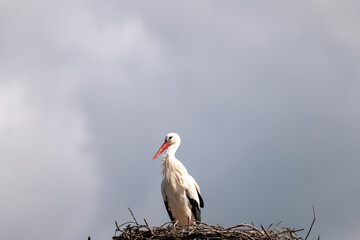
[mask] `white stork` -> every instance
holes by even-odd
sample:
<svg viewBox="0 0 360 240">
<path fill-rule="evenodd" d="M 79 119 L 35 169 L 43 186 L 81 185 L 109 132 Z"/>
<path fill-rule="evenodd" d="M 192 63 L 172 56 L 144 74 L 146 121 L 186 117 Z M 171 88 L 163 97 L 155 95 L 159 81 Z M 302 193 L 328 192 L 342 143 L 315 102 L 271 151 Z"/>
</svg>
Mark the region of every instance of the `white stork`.
<svg viewBox="0 0 360 240">
<path fill-rule="evenodd" d="M 201 221 L 201 213 L 200 208 L 204 208 L 204 203 L 200 193 L 200 189 L 194 178 L 188 174 L 188 172 L 182 163 L 175 157 L 175 153 L 180 145 L 181 140 L 178 134 L 174 133 L 168 133 L 164 142 L 153 158 L 154 161 L 166 148 L 167 152 L 162 157 L 162 164 L 163 168 L 162 172 L 164 177 L 161 186 L 161 191 L 165 206 L 170 218 L 174 223 L 174 225 L 178 224 L 181 226 L 189 225 Z"/>
</svg>

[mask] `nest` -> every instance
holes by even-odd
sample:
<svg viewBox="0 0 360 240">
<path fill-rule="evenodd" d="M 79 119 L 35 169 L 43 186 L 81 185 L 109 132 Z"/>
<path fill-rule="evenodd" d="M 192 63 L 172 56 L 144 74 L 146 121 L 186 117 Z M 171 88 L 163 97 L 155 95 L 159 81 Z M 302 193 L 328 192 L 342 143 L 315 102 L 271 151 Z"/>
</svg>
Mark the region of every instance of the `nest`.
<svg viewBox="0 0 360 240">
<path fill-rule="evenodd" d="M 144 221 L 145 224 L 139 224 L 130 209 L 129 210 L 134 220 L 135 221 L 124 223 L 120 225 L 115 221 L 116 226 L 115 235 L 112 240 L 153 239 L 228 239 L 253 240 L 293 240 L 304 239 L 297 234 L 305 229 L 294 229 L 279 227 L 280 223 L 275 226 L 271 225 L 265 229 L 261 224 L 261 230 L 252 225 L 246 223 L 242 223 L 231 227 L 224 227 L 217 225 L 212 225 L 204 223 L 182 227 L 178 226 L 174 226 L 172 222 L 166 223 L 159 227 L 150 228 L 145 218 Z M 314 215 L 314 219 L 311 225 L 310 229 L 305 238 L 306 240 L 308 237 L 315 220 L 315 213 Z"/>
<path fill-rule="evenodd" d="M 134 223 L 127 223 L 126 227 L 121 229 L 121 225 L 116 229 L 116 233 L 112 240 L 149 239 L 229 239 L 252 240 L 286 240 L 303 239 L 297 236 L 297 232 L 304 230 L 302 229 L 297 230 L 285 228 L 278 229 L 274 228 L 270 228 L 266 229 L 262 227 L 262 231 L 251 225 L 244 223 L 231 227 L 223 227 L 216 225 L 212 225 L 201 223 L 194 226 L 184 227 L 174 227 L 172 223 L 167 223 L 162 226 L 150 228 L 148 225 L 138 225 Z M 117 236 L 115 235 L 121 233 Z"/>
</svg>

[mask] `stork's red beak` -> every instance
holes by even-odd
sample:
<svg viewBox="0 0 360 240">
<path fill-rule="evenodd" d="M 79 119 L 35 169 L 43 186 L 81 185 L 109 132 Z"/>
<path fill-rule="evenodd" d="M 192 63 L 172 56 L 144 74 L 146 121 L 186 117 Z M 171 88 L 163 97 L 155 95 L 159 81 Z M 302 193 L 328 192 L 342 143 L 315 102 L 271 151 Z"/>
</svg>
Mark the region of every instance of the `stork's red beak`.
<svg viewBox="0 0 360 240">
<path fill-rule="evenodd" d="M 160 148 L 156 153 L 153 158 L 152 160 L 155 160 L 165 149 L 169 147 L 170 144 L 166 141 L 165 141 Z"/>
</svg>

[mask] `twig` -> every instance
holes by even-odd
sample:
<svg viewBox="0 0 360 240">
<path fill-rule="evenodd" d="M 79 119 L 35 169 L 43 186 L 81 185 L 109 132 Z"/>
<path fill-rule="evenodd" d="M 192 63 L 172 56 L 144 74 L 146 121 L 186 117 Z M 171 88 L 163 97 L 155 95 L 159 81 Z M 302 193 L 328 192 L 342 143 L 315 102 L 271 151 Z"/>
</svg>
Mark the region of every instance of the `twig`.
<svg viewBox="0 0 360 240">
<path fill-rule="evenodd" d="M 167 222 L 160 226 L 160 227 L 164 227 L 167 223 L 168 225 L 168 226 L 174 222 L 171 221 L 169 222 Z"/>
<path fill-rule="evenodd" d="M 136 219 L 133 213 L 129 207 L 128 208 L 128 209 L 130 212 L 137 226 L 137 228 L 139 232 L 141 237 L 142 237 L 142 235 L 140 229 L 139 224 Z"/>
<path fill-rule="evenodd" d="M 264 235 L 260 230 L 255 227 L 255 226 L 244 223 L 243 225 L 249 227 L 263 235 Z"/>
<path fill-rule="evenodd" d="M 149 226 L 145 218 L 144 217 L 144 221 L 146 225 L 150 232 L 151 232 L 151 233 L 153 237 L 154 233 Z"/>
<path fill-rule="evenodd" d="M 254 240 L 252 237 L 247 234 L 243 232 L 240 232 L 240 234 L 245 236 L 251 240 Z"/>
<path fill-rule="evenodd" d="M 120 229 L 116 220 L 115 219 L 116 230 L 114 231 L 118 231 Z"/>
<path fill-rule="evenodd" d="M 116 220 L 115 221 L 116 229 L 115 230 L 115 234 L 116 236 L 116 232 L 119 231 L 120 231 L 120 229 Z"/>
<path fill-rule="evenodd" d="M 307 240 L 308 237 L 311 231 L 313 226 L 316 219 L 315 210 L 314 205 L 312 205 L 313 211 L 313 217 L 314 215 L 312 223 L 308 232 L 305 238 L 305 240 Z"/>
<path fill-rule="evenodd" d="M 265 229 L 261 223 L 261 227 L 265 233 L 267 237 L 271 240 L 272 240 L 272 239 Z"/>
<path fill-rule="evenodd" d="M 238 224 L 234 226 L 226 228 L 228 229 L 228 230 L 237 228 L 242 227 L 248 227 L 249 225 L 245 223 L 240 223 L 242 224 Z"/>
<path fill-rule="evenodd" d="M 130 212 L 136 224 L 136 225 L 140 226 L 139 225 L 133 213 L 129 207 L 128 208 L 128 209 Z"/>
</svg>

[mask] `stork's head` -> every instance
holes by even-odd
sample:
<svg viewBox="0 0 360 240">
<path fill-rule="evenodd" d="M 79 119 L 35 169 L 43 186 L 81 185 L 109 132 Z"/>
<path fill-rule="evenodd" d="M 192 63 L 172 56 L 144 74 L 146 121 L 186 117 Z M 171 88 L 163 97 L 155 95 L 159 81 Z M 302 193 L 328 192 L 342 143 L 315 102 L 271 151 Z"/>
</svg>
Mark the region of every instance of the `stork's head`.
<svg viewBox="0 0 360 240">
<path fill-rule="evenodd" d="M 180 145 L 181 141 L 181 140 L 178 134 L 176 133 L 170 133 L 166 135 L 164 143 L 162 145 L 159 150 L 158 150 L 153 158 L 154 161 L 165 149 L 166 149 L 170 146 L 174 145 L 178 147 Z"/>
<path fill-rule="evenodd" d="M 180 145 L 181 140 L 178 134 L 176 133 L 170 133 L 168 134 L 167 134 L 165 138 L 165 142 L 166 142 L 170 143 L 168 144 L 171 145 L 175 144 Z"/>
</svg>

